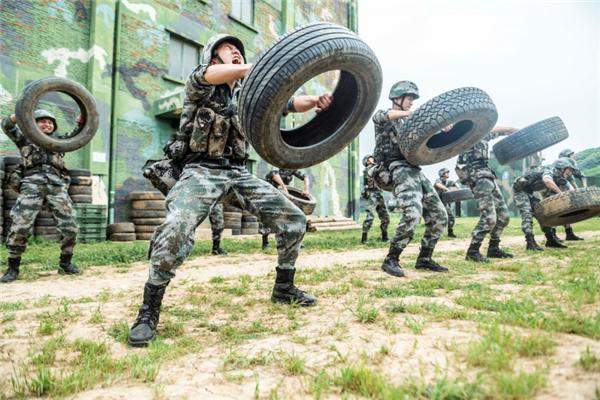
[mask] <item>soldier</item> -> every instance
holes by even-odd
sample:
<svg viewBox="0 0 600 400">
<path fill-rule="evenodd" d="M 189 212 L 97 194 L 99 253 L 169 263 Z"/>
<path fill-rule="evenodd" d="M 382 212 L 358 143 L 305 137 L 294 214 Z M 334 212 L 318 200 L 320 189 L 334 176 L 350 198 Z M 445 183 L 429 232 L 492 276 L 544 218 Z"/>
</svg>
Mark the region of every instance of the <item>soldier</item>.
<svg viewBox="0 0 600 400">
<path fill-rule="evenodd" d="M 57 226 L 61 233 L 61 252 L 59 264 L 59 272 L 67 274 L 80 274 L 79 270 L 72 262 L 73 250 L 76 243 L 76 236 L 78 231 L 73 204 L 68 193 L 70 177 L 64 163 L 64 153 L 56 153 L 42 148 L 34 144 L 23 135 L 16 123 L 16 117 L 14 114 L 2 121 L 2 128 L 4 132 L 18 147 L 22 157 L 21 165 L 22 177 L 20 181 L 20 193 L 14 206 L 11 211 L 12 224 L 8 234 L 6 243 L 8 251 L 8 268 L 5 274 L 0 278 L 0 282 L 10 282 L 17 279 L 22 255 L 26 248 L 27 242 L 37 215 L 45 201 L 49 205 L 57 222 Z M 34 116 L 38 129 L 48 135 L 56 136 L 57 124 L 56 119 L 53 114 L 45 110 L 39 109 L 34 112 Z M 70 137 L 77 130 L 62 137 Z M 76 121 L 81 125 L 81 116 Z"/>
<path fill-rule="evenodd" d="M 532 220 L 533 218 L 533 210 L 540 199 L 535 196 L 535 192 L 547 191 L 553 194 L 561 192 L 561 188 L 564 187 L 568 190 L 573 189 L 567 181 L 574 171 L 568 158 L 560 158 L 554 163 L 552 168 L 542 168 L 541 170 L 531 171 L 516 179 L 513 185 L 515 203 L 519 210 L 521 217 L 521 227 L 526 239 L 526 250 L 540 251 L 543 250 L 536 242 L 534 237 Z M 557 248 L 567 248 L 558 239 L 553 228 L 541 226 L 547 240 L 545 246 Z"/>
<path fill-rule="evenodd" d="M 458 189 L 459 187 L 457 183 L 449 179 L 450 172 L 447 168 L 443 168 L 438 171 L 439 178 L 435 181 L 434 187 L 439 196 L 444 192 L 449 191 L 449 188 L 453 187 Z M 448 237 L 454 238 L 458 237 L 454 234 L 453 229 L 455 222 L 455 217 L 452 208 L 452 203 L 443 203 L 448 216 Z"/>
<path fill-rule="evenodd" d="M 364 183 L 361 195 L 366 201 L 365 209 L 367 215 L 363 223 L 361 243 L 365 243 L 368 238 L 368 233 L 373 223 L 375 214 L 376 212 L 380 220 L 381 238 L 382 242 L 388 242 L 388 233 L 387 229 L 389 224 L 389 215 L 381 189 L 376 184 L 372 176 L 368 173 L 368 169 L 375 164 L 374 158 L 372 155 L 368 155 L 363 158 L 363 165 L 365 168 L 363 174 Z"/>
<path fill-rule="evenodd" d="M 560 158 L 565 158 L 569 159 L 572 164 L 573 168 L 572 174 L 569 178 L 568 181 L 574 188 L 578 188 L 575 178 L 579 179 L 583 187 L 587 187 L 587 178 L 583 175 L 578 167 L 576 160 L 576 156 L 575 152 L 569 149 L 565 149 L 560 152 L 559 155 Z M 584 239 L 575 235 L 573 229 L 571 225 L 564 225 L 566 236 L 565 240 L 570 241 L 579 241 Z M 561 186 L 561 190 L 565 190 L 565 188 Z"/>
<path fill-rule="evenodd" d="M 515 128 L 495 126 L 480 142 L 458 156 L 456 171 L 462 183 L 469 185 L 478 204 L 480 215 L 479 221 L 472 232 L 472 239 L 466 255 L 466 260 L 481 262 L 488 262 L 487 258 L 482 255 L 479 250 L 486 234 L 490 234 L 490 238 L 487 257 L 494 258 L 512 258 L 513 256 L 499 247 L 501 233 L 509 222 L 509 211 L 496 180 L 496 176 L 489 166 L 489 141 L 499 137 L 509 135 L 515 132 Z"/>
<path fill-rule="evenodd" d="M 294 286 L 295 263 L 306 228 L 306 217 L 292 202 L 270 184 L 251 175 L 244 166 L 247 158 L 247 141 L 237 116 L 237 102 L 242 80 L 251 69 L 251 65 L 245 63 L 244 45 L 237 37 L 221 34 L 212 37 L 205 46 L 201 64 L 188 76 L 179 132 L 170 145 L 170 152 L 185 166 L 179 179 L 166 198 L 167 214 L 165 222 L 158 227 L 150 243 L 150 263 L 149 278 L 145 285 L 143 301 L 136 320 L 130 330 L 128 341 L 132 346 L 145 346 L 155 338 L 162 300 L 168 283 L 175 275 L 176 268 L 181 265 L 192 249 L 195 229 L 206 217 L 213 205 L 231 192 L 241 201 L 244 208 L 256 215 L 261 223 L 276 233 L 278 254 L 275 283 L 271 298 L 273 302 L 294 303 L 304 306 L 315 305 L 315 298 Z M 318 113 L 331 105 L 332 95 L 326 94 L 319 96 L 299 96 L 291 98 L 285 110 L 292 112 L 304 112 L 315 108 Z"/>
<path fill-rule="evenodd" d="M 288 194 L 288 187 L 294 177 L 304 182 L 303 194 L 309 197 L 309 188 L 310 182 L 309 177 L 298 170 L 288 169 L 273 169 L 266 174 L 265 179 L 270 184 Z M 267 227 L 261 224 L 258 232 L 262 235 L 262 249 L 264 250 L 268 248 L 269 244 L 268 236 L 270 231 Z"/>
<path fill-rule="evenodd" d="M 405 159 L 398 146 L 398 136 L 405 119 L 411 115 L 411 108 L 414 100 L 419 98 L 418 87 L 411 81 L 400 81 L 393 85 L 389 94 L 389 98 L 392 102 L 392 109 L 377 111 L 373 117 L 375 128 L 375 161 L 377 174 L 388 174 L 394 189 L 393 193 L 398 202 L 399 207 L 402 213 L 402 218 L 390 243 L 390 249 L 381 267 L 384 272 L 394 276 L 401 277 L 405 275 L 399 263 L 400 254 L 412 239 L 416 227 L 423 215 L 426 227 L 415 268 L 440 272 L 444 272 L 448 269 L 440 265 L 432 259 L 432 254 L 439 238 L 445 229 L 447 222 L 447 216 L 443 205 L 440 200 L 431 183 L 422 172 L 420 167 L 412 165 Z M 450 126 L 443 130 L 448 131 Z"/>
</svg>

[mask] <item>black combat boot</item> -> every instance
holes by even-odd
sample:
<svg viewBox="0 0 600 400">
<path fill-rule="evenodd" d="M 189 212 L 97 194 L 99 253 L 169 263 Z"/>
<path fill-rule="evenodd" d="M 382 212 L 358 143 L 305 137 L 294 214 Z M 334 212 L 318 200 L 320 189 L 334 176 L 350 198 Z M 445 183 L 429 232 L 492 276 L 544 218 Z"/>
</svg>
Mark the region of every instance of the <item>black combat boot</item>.
<svg viewBox="0 0 600 400">
<path fill-rule="evenodd" d="M 451 229 L 449 226 L 448 231 L 448 237 L 452 238 L 456 238 L 457 237 L 454 232 L 452 227 Z"/>
<path fill-rule="evenodd" d="M 144 347 L 148 345 L 150 341 L 154 340 L 156 334 L 156 330 L 159 320 L 161 304 L 168 283 L 163 285 L 154 285 L 147 282 L 144 287 L 143 303 L 136 319 L 130 330 L 128 338 L 128 342 L 131 346 L 138 347 Z"/>
<path fill-rule="evenodd" d="M 225 250 L 221 248 L 220 244 L 220 240 L 213 240 L 212 249 L 212 254 L 215 255 L 226 255 L 228 254 Z"/>
<path fill-rule="evenodd" d="M 383 271 L 393 276 L 400 277 L 404 277 L 405 274 L 399 263 L 400 251 L 394 248 L 390 248 L 390 249 L 381 267 Z"/>
<path fill-rule="evenodd" d="M 566 239 L 568 241 L 579 241 L 584 240 L 584 239 L 575 235 L 572 227 L 567 227 L 569 228 L 565 228 L 566 236 L 565 240 Z"/>
<path fill-rule="evenodd" d="M 490 239 L 487 253 L 487 257 L 490 258 L 513 258 L 513 255 L 503 250 L 499 247 L 500 239 Z"/>
<path fill-rule="evenodd" d="M 381 241 L 384 242 L 388 242 L 389 238 L 388 239 L 388 234 L 387 229 L 382 229 L 381 232 Z"/>
<path fill-rule="evenodd" d="M 71 262 L 73 255 L 74 254 L 61 254 L 60 257 L 59 266 L 60 268 L 58 273 L 72 275 L 81 273 L 79 269 Z"/>
<path fill-rule="evenodd" d="M 268 248 L 269 244 L 268 235 L 262 235 L 262 250 L 266 250 Z"/>
<path fill-rule="evenodd" d="M 481 243 L 477 243 L 472 241 L 467 251 L 467 253 L 465 259 L 469 261 L 473 261 L 482 263 L 486 263 L 490 261 L 484 256 L 479 252 L 481 245 Z"/>
<path fill-rule="evenodd" d="M 545 232 L 546 241 L 545 246 L 545 247 L 552 248 L 567 248 L 556 236 L 555 230 L 551 229 Z"/>
<path fill-rule="evenodd" d="M 5 283 L 11 282 L 17 279 L 19 272 L 20 263 L 21 261 L 21 257 L 14 257 L 16 258 L 9 257 L 7 261 L 8 266 L 6 271 L 4 275 L 0 278 L 0 282 Z"/>
<path fill-rule="evenodd" d="M 420 252 L 415 265 L 415 269 L 424 269 L 436 272 L 447 272 L 449 269 L 440 265 L 432 259 L 433 248 L 427 248 L 421 247 Z"/>
<path fill-rule="evenodd" d="M 304 307 L 316 305 L 316 299 L 312 296 L 297 288 L 294 284 L 295 269 L 282 269 L 278 267 L 276 269 L 276 279 L 271 298 L 272 302 L 278 303 L 297 304 Z"/>
<path fill-rule="evenodd" d="M 538 245 L 533 234 L 526 234 L 526 250 L 539 251 L 543 251 L 542 247 Z"/>
<path fill-rule="evenodd" d="M 368 239 L 368 232 L 362 232 L 361 243 L 362 244 L 366 243 Z"/>
</svg>

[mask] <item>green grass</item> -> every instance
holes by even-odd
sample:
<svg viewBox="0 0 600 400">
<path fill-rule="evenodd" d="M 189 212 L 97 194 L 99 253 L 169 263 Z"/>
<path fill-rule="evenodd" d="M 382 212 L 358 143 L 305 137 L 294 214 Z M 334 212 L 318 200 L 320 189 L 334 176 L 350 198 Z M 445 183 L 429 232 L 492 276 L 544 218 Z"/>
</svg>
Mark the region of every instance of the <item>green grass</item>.
<svg viewBox="0 0 600 400">
<path fill-rule="evenodd" d="M 578 361 L 578 365 L 586 371 L 591 372 L 600 372 L 600 355 L 595 354 L 588 346 L 585 351 L 581 353 L 580 358 Z"/>
</svg>

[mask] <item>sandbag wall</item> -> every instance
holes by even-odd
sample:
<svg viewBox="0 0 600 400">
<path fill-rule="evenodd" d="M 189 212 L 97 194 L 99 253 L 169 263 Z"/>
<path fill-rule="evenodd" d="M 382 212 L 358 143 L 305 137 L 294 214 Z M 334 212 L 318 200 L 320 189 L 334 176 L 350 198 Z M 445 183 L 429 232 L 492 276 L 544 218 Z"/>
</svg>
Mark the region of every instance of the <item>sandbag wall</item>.
<svg viewBox="0 0 600 400">
<path fill-rule="evenodd" d="M 164 222 L 166 215 L 166 209 L 165 198 L 163 194 L 157 191 L 138 191 L 130 193 L 131 205 L 131 218 L 134 225 L 136 240 L 150 240 L 156 228 Z"/>
</svg>

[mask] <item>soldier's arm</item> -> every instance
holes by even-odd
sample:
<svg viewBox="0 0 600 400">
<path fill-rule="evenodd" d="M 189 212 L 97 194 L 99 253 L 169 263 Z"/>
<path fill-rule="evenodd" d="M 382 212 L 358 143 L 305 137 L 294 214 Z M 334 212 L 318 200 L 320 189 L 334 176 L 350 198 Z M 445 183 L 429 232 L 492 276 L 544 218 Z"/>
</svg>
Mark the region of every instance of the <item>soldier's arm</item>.
<svg viewBox="0 0 600 400">
<path fill-rule="evenodd" d="M 446 186 L 440 182 L 436 182 L 434 186 L 438 189 L 444 191 L 444 192 L 449 190 L 447 186 Z"/>
<path fill-rule="evenodd" d="M 387 117 L 389 121 L 396 120 L 402 118 L 411 116 L 412 115 L 412 111 L 397 110 L 390 109 L 387 113 Z"/>
<path fill-rule="evenodd" d="M 272 174 L 272 179 L 277 185 L 280 188 L 286 193 L 288 193 L 288 190 L 286 186 L 281 178 L 280 174 L 277 172 Z"/>
<path fill-rule="evenodd" d="M 489 141 L 498 138 L 502 136 L 508 136 L 516 132 L 517 130 L 516 128 L 510 127 L 500 126 L 498 125 L 493 128 L 492 129 L 488 135 L 484 138 L 484 140 Z"/>
<path fill-rule="evenodd" d="M 3 119 L 2 124 L 2 130 L 15 144 L 20 145 L 20 143 L 26 140 L 24 136 L 16 124 L 16 117 L 13 113 L 12 115 Z"/>
<path fill-rule="evenodd" d="M 551 175 L 547 174 L 544 174 L 542 178 L 543 181 L 546 187 L 550 190 L 555 193 L 561 193 L 561 191 L 557 184 L 554 181 L 554 180 Z"/>
<path fill-rule="evenodd" d="M 327 109 L 331 104 L 333 100 L 333 96 L 329 93 L 325 93 L 321 95 L 302 95 L 293 97 L 288 104 L 288 112 L 304 113 L 313 109 L 318 113 Z"/>
<path fill-rule="evenodd" d="M 81 127 L 85 122 L 85 121 L 81 115 L 79 115 L 76 120 L 76 127 L 71 131 L 62 136 L 64 137 L 62 138 L 69 138 L 73 137 L 78 133 L 81 128 Z"/>
<path fill-rule="evenodd" d="M 252 64 L 214 64 L 207 67 L 205 70 L 203 78 L 206 82 L 212 85 L 219 85 L 233 82 L 246 76 L 252 67 Z"/>
</svg>

